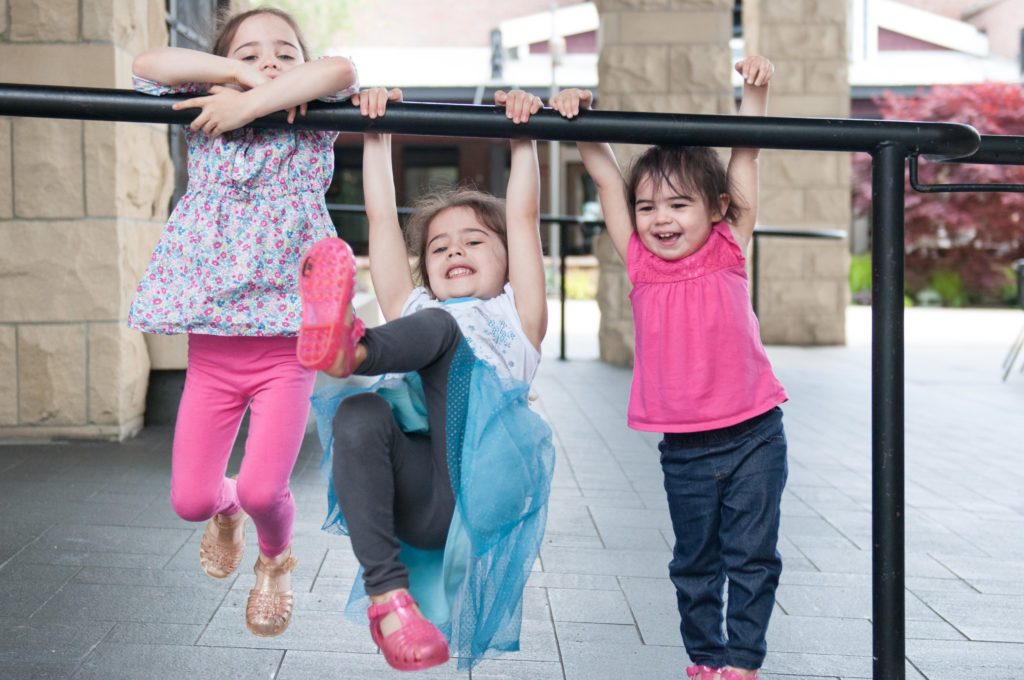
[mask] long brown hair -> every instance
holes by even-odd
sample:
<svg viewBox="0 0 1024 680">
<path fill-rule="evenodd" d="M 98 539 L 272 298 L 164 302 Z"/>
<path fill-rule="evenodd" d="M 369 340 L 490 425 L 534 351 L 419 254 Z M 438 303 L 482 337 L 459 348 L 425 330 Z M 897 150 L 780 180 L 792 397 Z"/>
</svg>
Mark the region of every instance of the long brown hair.
<svg viewBox="0 0 1024 680">
<path fill-rule="evenodd" d="M 414 210 L 406 224 L 406 237 L 408 250 L 415 258 L 415 278 L 433 297 L 426 266 L 426 256 L 427 234 L 431 223 L 440 213 L 451 208 L 466 207 L 473 211 L 481 225 L 498 235 L 507 253 L 508 247 L 504 201 L 492 195 L 467 186 L 455 186 L 434 191 L 419 197 L 413 204 Z"/>
<path fill-rule="evenodd" d="M 299 48 L 304 61 L 310 61 L 310 56 L 302 32 L 295 20 L 289 13 L 275 7 L 265 6 L 234 14 L 224 13 L 219 18 L 219 27 L 213 38 L 211 50 L 212 54 L 223 57 L 228 56 L 228 50 L 240 25 L 248 18 L 261 14 L 269 14 L 277 17 L 286 22 L 295 33 L 299 43 Z"/>
</svg>

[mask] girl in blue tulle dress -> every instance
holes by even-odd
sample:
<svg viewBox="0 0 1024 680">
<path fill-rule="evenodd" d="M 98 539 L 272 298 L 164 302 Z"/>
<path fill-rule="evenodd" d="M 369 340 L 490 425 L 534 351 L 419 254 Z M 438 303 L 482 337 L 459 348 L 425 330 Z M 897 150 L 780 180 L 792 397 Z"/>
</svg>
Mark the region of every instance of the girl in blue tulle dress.
<svg viewBox="0 0 1024 680">
<path fill-rule="evenodd" d="M 407 228 L 423 286 L 415 287 L 396 210 L 389 134 L 366 134 L 364 145 L 364 189 L 370 228 L 370 269 L 376 295 L 387 323 L 367 330 L 353 314 L 350 300 L 354 270 L 350 248 L 337 238 L 318 243 L 303 259 L 300 287 L 304 301 L 298 351 L 300 361 L 333 375 L 386 375 L 366 391 L 338 385 L 313 396 L 330 483 L 327 529 L 348 534 L 361 567 L 347 611 L 361 619 L 366 605 L 372 637 L 391 666 L 404 671 L 425 668 L 447 661 L 450 647 L 464 669 L 482 658 L 518 649 L 523 589 L 543 537 L 553 458 L 550 429 L 528 405 L 529 384 L 537 369 L 548 314 L 538 222 L 539 171 L 534 141 L 514 139 L 506 202 L 475 190 L 453 189 L 421 198 Z M 515 90 L 495 96 L 513 122 L 524 122 L 541 107 L 538 97 Z M 370 90 L 353 99 L 367 116 L 384 115 L 387 101 L 401 100 L 401 91 Z"/>
</svg>

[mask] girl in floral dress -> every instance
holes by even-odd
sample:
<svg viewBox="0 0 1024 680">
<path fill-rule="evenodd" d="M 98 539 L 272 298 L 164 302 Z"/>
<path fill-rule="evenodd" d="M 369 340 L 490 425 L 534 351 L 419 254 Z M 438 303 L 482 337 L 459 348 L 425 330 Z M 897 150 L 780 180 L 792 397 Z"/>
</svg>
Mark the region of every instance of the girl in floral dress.
<svg viewBox="0 0 1024 680">
<path fill-rule="evenodd" d="M 198 115 L 185 131 L 189 151 L 187 191 L 176 205 L 136 293 L 129 317 L 129 326 L 148 333 L 188 334 L 188 367 L 175 430 L 172 459 L 171 505 L 182 519 L 207 522 L 200 549 L 200 564 L 209 576 L 222 579 L 234 573 L 243 557 L 246 517 L 253 518 L 260 549 L 246 611 L 247 628 L 257 636 L 278 636 L 289 625 L 292 609 L 291 573 L 297 562 L 290 552 L 295 508 L 288 482 L 305 432 L 315 374 L 296 360 L 296 337 L 302 320 L 297 275 L 300 255 L 314 243 L 335 233 L 323 197 L 333 173 L 334 132 L 246 128 L 255 118 L 286 109 L 291 123 L 311 100 L 342 101 L 359 90 L 352 62 L 339 56 L 310 61 L 299 29 L 289 14 L 267 7 L 230 16 L 218 31 L 211 54 L 169 46 L 139 54 L 133 62 L 134 87 L 147 94 L 190 93 L 197 96 L 174 104 L 175 109 L 199 109 Z M 245 410 L 251 412 L 244 456 L 237 479 L 224 476 Z"/>
</svg>

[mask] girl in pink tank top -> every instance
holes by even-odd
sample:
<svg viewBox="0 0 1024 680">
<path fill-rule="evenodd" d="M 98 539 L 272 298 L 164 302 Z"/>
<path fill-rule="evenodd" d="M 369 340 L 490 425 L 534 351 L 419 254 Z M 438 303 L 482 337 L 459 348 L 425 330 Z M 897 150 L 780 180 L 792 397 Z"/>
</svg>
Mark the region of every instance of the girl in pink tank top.
<svg viewBox="0 0 1024 680">
<path fill-rule="evenodd" d="M 735 148 L 726 167 L 713 149 L 702 147 L 652 147 L 639 157 L 624 181 L 608 143 L 578 143 L 586 169 L 597 186 L 610 239 L 628 267 L 635 328 L 635 360 L 628 414 L 630 428 L 665 433 L 659 447 L 675 537 L 670 576 L 676 587 L 682 637 L 692 664 L 686 672 L 694 680 L 737 680 L 756 677 L 766 654 L 765 636 L 782 567 L 777 547 L 781 495 L 787 474 L 785 437 L 779 405 L 788 399 L 768 361 L 750 301 L 744 254 L 753 236 L 757 209 L 758 149 Z M 745 81 L 739 115 L 766 116 L 768 87 L 774 68 L 764 57 L 749 57 L 735 66 Z M 571 88 L 552 98 L 551 106 L 572 119 L 592 103 L 592 93 Z M 727 576 L 729 583 L 728 609 L 722 597 Z"/>
</svg>

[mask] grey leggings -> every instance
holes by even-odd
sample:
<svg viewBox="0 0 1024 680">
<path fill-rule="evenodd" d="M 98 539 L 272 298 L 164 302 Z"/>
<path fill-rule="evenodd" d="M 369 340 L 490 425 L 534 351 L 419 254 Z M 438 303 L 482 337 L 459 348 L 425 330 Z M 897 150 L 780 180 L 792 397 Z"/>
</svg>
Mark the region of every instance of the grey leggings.
<svg viewBox="0 0 1024 680">
<path fill-rule="evenodd" d="M 398 559 L 401 541 L 420 549 L 443 548 L 455 505 L 447 465 L 445 441 L 448 375 L 454 354 L 463 337 L 455 319 L 441 309 L 427 309 L 368 330 L 362 341 L 368 356 L 355 372 L 362 375 L 417 371 L 421 379 L 426 401 L 430 436 L 402 432 L 386 399 L 372 392 L 357 393 L 342 400 L 333 420 L 333 485 L 347 524 L 354 553 L 364 569 L 366 594 L 374 595 L 409 586 L 408 570 Z"/>
</svg>

